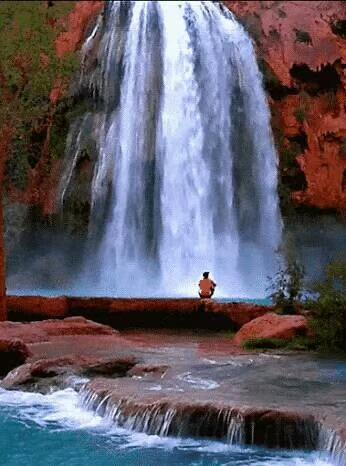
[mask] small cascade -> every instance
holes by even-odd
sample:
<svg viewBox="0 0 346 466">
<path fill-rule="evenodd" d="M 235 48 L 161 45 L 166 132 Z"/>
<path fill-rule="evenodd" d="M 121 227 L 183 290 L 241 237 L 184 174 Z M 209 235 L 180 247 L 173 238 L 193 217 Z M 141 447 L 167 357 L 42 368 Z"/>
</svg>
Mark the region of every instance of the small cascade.
<svg viewBox="0 0 346 466">
<path fill-rule="evenodd" d="M 237 408 L 229 406 L 221 406 L 217 404 L 188 403 L 166 398 L 146 400 L 136 399 L 129 397 L 120 397 L 113 391 L 98 387 L 94 388 L 91 383 L 85 385 L 79 393 L 82 405 L 119 426 L 134 431 L 146 433 L 150 435 L 184 437 L 197 437 L 223 440 L 235 445 L 259 445 L 274 448 L 316 450 L 327 451 L 331 456 L 336 466 L 345 466 L 345 445 L 338 434 L 326 428 L 311 415 L 292 412 L 279 411 L 260 408 Z"/>
<path fill-rule="evenodd" d="M 329 452 L 333 460 L 333 463 L 337 466 L 342 466 L 346 465 L 346 440 L 341 438 L 339 434 L 332 429 L 325 426 L 321 424 L 319 431 L 319 442 L 318 446 L 320 450 L 323 450 Z"/>
<path fill-rule="evenodd" d="M 236 409 L 212 406 L 180 404 L 175 405 L 166 400 L 147 403 L 125 398 L 115 400 L 111 393 L 95 392 L 86 387 L 80 393 L 81 401 L 84 407 L 93 411 L 119 426 L 127 429 L 152 435 L 186 437 L 203 437 L 226 440 L 231 444 L 244 444 L 244 421 L 240 412 Z"/>
<path fill-rule="evenodd" d="M 281 219 L 278 205 L 277 184 L 277 159 L 270 126 L 270 113 L 251 40 L 229 10 L 217 2 L 199 1 L 108 1 L 97 24 L 84 44 L 79 93 L 88 103 L 88 111 L 72 124 L 67 143 L 66 168 L 60 186 L 61 202 L 67 196 L 79 160 L 90 147 L 94 147 L 90 232 L 93 241 L 88 249 L 82 282 L 93 289 L 93 293 L 115 296 L 172 296 L 196 294 L 196 285 L 203 270 L 211 270 L 217 280 L 219 296 L 260 297 L 265 296 L 266 276 L 274 274 L 276 266 L 275 253 L 281 242 Z"/>
</svg>

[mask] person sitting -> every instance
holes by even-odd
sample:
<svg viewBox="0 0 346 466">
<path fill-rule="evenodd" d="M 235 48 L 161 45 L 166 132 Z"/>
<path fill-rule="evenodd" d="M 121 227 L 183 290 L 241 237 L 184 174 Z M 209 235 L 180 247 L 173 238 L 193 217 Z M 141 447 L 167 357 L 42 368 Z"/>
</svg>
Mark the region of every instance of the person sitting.
<svg viewBox="0 0 346 466">
<path fill-rule="evenodd" d="M 199 295 L 201 299 L 205 299 L 210 298 L 213 296 L 215 290 L 216 284 L 213 280 L 209 279 L 209 272 L 204 272 L 203 274 L 203 278 L 199 283 Z"/>
</svg>

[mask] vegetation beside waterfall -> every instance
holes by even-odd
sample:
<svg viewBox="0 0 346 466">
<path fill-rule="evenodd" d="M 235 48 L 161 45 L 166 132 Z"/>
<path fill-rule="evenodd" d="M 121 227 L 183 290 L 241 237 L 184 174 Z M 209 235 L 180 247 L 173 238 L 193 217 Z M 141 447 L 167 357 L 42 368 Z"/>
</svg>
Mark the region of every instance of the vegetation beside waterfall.
<svg viewBox="0 0 346 466">
<path fill-rule="evenodd" d="M 54 2 L 52 6 L 48 6 L 48 2 L 34 2 L 3 1 L 0 5 L 0 39 L 1 43 L 0 60 L 0 128 L 10 127 L 12 131 L 11 143 L 6 166 L 7 181 L 20 190 L 25 190 L 28 180 L 28 174 L 39 162 L 43 152 L 47 158 L 47 169 L 49 169 L 50 159 L 62 155 L 64 148 L 64 143 L 68 126 L 65 125 L 61 134 L 57 134 L 59 127 L 54 120 L 57 108 L 50 94 L 54 88 L 63 93 L 68 87 L 74 72 L 78 69 L 78 61 L 74 54 L 67 54 L 60 58 L 56 55 L 55 40 L 65 27 L 65 18 L 74 6 L 74 2 Z"/>
<path fill-rule="evenodd" d="M 331 263 L 326 270 L 325 279 L 314 284 L 309 291 L 304 281 L 304 269 L 298 262 L 290 262 L 286 268 L 279 270 L 275 276 L 269 279 L 269 286 L 267 290 L 271 290 L 271 298 L 281 313 L 288 314 L 300 313 L 302 309 L 307 310 L 313 335 L 310 340 L 310 344 L 306 341 L 299 342 L 298 346 L 307 349 L 317 348 L 322 351 L 341 351 L 346 352 L 346 261 Z M 277 341 L 270 339 L 250 340 L 246 345 L 247 349 L 275 348 L 297 349 L 294 341 L 292 345 L 287 345 L 287 342 Z"/>
</svg>

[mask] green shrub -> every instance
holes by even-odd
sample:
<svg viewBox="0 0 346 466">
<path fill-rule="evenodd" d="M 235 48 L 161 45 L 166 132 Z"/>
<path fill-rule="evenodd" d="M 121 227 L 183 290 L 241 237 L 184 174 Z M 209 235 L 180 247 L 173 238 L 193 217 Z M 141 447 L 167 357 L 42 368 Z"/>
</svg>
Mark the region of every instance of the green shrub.
<svg viewBox="0 0 346 466">
<path fill-rule="evenodd" d="M 315 285 L 314 289 L 318 294 L 318 299 L 311 303 L 310 306 L 313 310 L 313 316 L 311 324 L 316 337 L 316 341 L 318 346 L 321 350 L 346 351 L 346 262 L 338 262 L 328 266 L 325 280 Z"/>
<path fill-rule="evenodd" d="M 245 342 L 243 346 L 244 348 L 248 350 L 259 349 L 278 349 L 283 348 L 287 346 L 287 341 L 279 339 L 273 338 L 257 338 L 255 339 L 251 339 Z"/>
<path fill-rule="evenodd" d="M 316 348 L 316 342 L 315 340 L 308 337 L 302 336 L 301 337 L 297 337 L 295 338 L 291 341 L 287 343 L 286 349 L 289 350 L 302 351 L 315 350 Z"/>
<path fill-rule="evenodd" d="M 290 341 L 287 341 L 275 338 L 263 338 L 251 339 L 244 343 L 243 347 L 248 350 L 263 349 L 283 349 L 293 351 L 310 351 L 316 349 L 316 343 L 312 338 L 306 337 L 300 336 L 302 337 L 297 337 Z"/>
<path fill-rule="evenodd" d="M 302 107 L 301 107 L 294 111 L 294 115 L 298 123 L 303 124 L 303 123 L 306 119 L 306 110 Z"/>
<path fill-rule="evenodd" d="M 304 267 L 300 265 L 297 261 L 290 261 L 285 269 L 281 269 L 272 277 L 268 277 L 269 285 L 266 290 L 271 292 L 270 297 L 273 301 L 275 305 L 279 307 L 284 314 L 296 314 L 296 307 L 304 293 L 304 278 L 305 274 Z"/>
</svg>

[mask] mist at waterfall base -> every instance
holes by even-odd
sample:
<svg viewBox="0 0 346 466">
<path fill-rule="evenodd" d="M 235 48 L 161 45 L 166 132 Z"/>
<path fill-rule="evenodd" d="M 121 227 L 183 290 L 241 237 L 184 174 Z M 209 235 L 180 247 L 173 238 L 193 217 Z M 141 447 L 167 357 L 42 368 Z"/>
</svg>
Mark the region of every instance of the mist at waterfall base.
<svg viewBox="0 0 346 466">
<path fill-rule="evenodd" d="M 77 281 L 99 295 L 132 296 L 195 296 L 197 283 L 203 271 L 210 270 L 219 285 L 218 296 L 263 297 L 266 277 L 275 270 L 275 252 L 280 245 L 281 225 L 277 192 L 277 161 L 270 125 L 270 115 L 251 40 L 229 11 L 218 3 L 206 2 L 107 2 L 105 10 L 84 45 L 78 95 L 87 99 L 89 109 L 72 123 L 67 140 L 64 174 L 61 181 L 60 195 L 63 206 L 73 189 L 79 162 L 87 153 L 93 164 L 93 175 L 90 192 L 91 203 L 90 242 L 86 249 L 83 269 Z"/>
<path fill-rule="evenodd" d="M 231 445 L 222 442 L 194 439 L 165 438 L 128 431 L 107 423 L 106 420 L 84 409 L 80 404 L 77 393 L 70 388 L 45 395 L 25 392 L 0 390 L 0 463 L 7 466 L 51 465 L 67 464 L 71 466 L 79 466 L 92 464 L 96 466 L 126 466 L 141 465 L 152 466 L 159 464 L 179 466 L 227 465 L 250 466 L 327 466 L 332 464 L 328 457 L 318 452 L 313 453 L 292 451 L 281 451 Z"/>
</svg>

